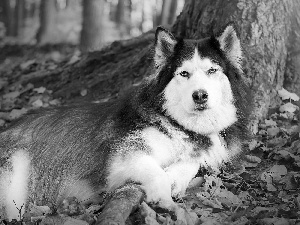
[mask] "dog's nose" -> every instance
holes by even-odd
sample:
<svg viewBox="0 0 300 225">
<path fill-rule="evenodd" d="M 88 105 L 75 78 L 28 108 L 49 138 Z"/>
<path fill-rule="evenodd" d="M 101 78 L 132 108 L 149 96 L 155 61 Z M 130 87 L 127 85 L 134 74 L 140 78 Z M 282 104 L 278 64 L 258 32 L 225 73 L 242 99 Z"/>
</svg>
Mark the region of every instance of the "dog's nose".
<svg viewBox="0 0 300 225">
<path fill-rule="evenodd" d="M 206 103 L 208 99 L 208 93 L 204 90 L 200 90 L 202 89 L 198 90 L 194 92 L 193 92 L 192 96 L 195 103 L 200 104 Z"/>
</svg>

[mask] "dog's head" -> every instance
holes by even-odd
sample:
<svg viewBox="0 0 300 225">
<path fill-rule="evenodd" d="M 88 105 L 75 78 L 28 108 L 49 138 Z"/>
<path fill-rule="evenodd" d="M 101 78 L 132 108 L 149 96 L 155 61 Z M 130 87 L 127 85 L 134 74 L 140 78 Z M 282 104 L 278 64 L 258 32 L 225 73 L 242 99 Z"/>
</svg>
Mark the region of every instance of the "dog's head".
<svg viewBox="0 0 300 225">
<path fill-rule="evenodd" d="M 243 73 L 241 67 L 242 51 L 240 41 L 233 25 L 230 24 L 216 36 L 199 40 L 177 39 L 168 31 L 163 28 L 159 27 L 156 32 L 154 61 L 156 69 L 156 76 L 157 86 L 164 87 L 161 91 L 163 99 L 163 108 L 166 114 L 187 129 L 203 134 L 217 133 L 231 125 L 237 121 L 237 108 L 235 102 L 235 96 L 232 81 L 236 86 Z"/>
</svg>

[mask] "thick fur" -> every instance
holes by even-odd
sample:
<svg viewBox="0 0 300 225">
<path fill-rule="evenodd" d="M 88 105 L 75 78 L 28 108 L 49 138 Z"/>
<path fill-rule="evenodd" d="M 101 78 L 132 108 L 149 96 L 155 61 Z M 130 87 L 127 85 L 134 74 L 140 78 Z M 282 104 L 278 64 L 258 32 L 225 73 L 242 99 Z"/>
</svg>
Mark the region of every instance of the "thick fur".
<svg viewBox="0 0 300 225">
<path fill-rule="evenodd" d="M 171 197 L 184 194 L 189 182 L 196 174 L 200 166 L 218 167 L 241 152 L 242 146 L 247 137 L 247 121 L 249 110 L 250 95 L 243 79 L 240 42 L 233 26 L 229 24 L 219 35 L 200 40 L 189 40 L 177 39 L 168 31 L 162 28 L 157 29 L 154 48 L 154 61 L 155 73 L 144 81 L 140 86 L 136 87 L 116 101 L 102 104 L 89 104 L 78 106 L 68 106 L 40 111 L 29 114 L 12 126 L 2 132 L 0 136 L 0 201 L 10 219 L 17 217 L 18 212 L 15 208 L 15 202 L 18 207 L 29 202 L 35 202 L 39 205 L 58 205 L 65 197 L 74 196 L 83 202 L 92 200 L 102 191 L 110 192 L 129 181 L 140 183 L 146 192 L 147 201 L 158 202 L 163 206 L 173 210 L 176 206 Z M 208 102 L 200 106 L 193 101 L 192 93 L 200 89 L 208 92 Z M 182 77 L 182 71 L 189 71 L 189 77 Z"/>
</svg>

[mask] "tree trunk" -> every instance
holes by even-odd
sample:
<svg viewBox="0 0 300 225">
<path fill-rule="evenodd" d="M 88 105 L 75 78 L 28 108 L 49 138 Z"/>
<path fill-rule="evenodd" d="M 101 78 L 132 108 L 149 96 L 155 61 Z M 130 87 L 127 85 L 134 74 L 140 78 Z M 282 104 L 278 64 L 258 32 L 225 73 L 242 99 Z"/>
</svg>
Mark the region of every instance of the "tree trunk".
<svg viewBox="0 0 300 225">
<path fill-rule="evenodd" d="M 117 24 L 119 25 L 123 23 L 124 22 L 125 8 L 125 1 L 123 0 L 118 0 L 118 2 L 116 12 L 115 19 Z"/>
<path fill-rule="evenodd" d="M 14 26 L 14 36 L 18 37 L 21 36 L 23 27 L 24 26 L 24 22 L 25 16 L 24 18 L 25 8 L 25 0 L 17 0 L 16 3 L 14 14 L 15 15 L 14 17 L 15 21 Z"/>
<path fill-rule="evenodd" d="M 160 24 L 166 26 L 168 25 L 168 21 L 170 13 L 171 1 L 173 0 L 163 0 L 163 3 L 161 13 L 160 20 Z"/>
<path fill-rule="evenodd" d="M 56 25 L 55 27 L 56 11 L 56 0 L 41 0 L 40 11 L 40 24 L 39 29 L 37 33 L 37 41 L 39 44 L 43 44 L 48 42 L 52 42 L 55 35 L 55 31 Z"/>
<path fill-rule="evenodd" d="M 292 56 L 289 52 L 288 45 L 292 49 L 295 43 L 291 42 L 292 21 L 295 19 L 295 14 L 300 7 L 300 2 L 296 0 L 285 1 L 277 0 L 272 1 L 264 0 L 253 0 L 249 1 L 241 0 L 224 1 L 218 0 L 205 0 L 199 1 L 195 0 L 191 0 L 186 3 L 181 14 L 172 30 L 179 35 L 191 38 L 197 38 L 204 37 L 221 28 L 230 21 L 234 21 L 240 34 L 241 39 L 244 44 L 244 51 L 246 59 L 246 75 L 250 82 L 252 89 L 256 92 L 255 101 L 255 110 L 254 114 L 257 119 L 264 117 L 268 113 L 268 108 L 278 104 L 277 91 L 282 88 L 285 80 L 291 91 L 300 93 L 300 89 L 296 90 L 290 83 L 294 79 L 298 80 L 298 88 L 299 86 L 299 79 L 296 73 L 291 74 L 286 70 L 288 54 L 292 57 L 290 63 L 298 65 L 299 72 L 299 63 L 295 63 L 299 56 Z M 291 78 L 285 79 L 286 71 Z M 299 31 L 299 23 L 297 32 Z M 294 26 L 298 25 L 294 23 Z"/>
<path fill-rule="evenodd" d="M 142 0 L 141 3 L 141 20 L 139 24 L 139 28 L 141 32 L 144 32 L 144 25 L 143 27 L 145 20 L 145 0 Z"/>
<path fill-rule="evenodd" d="M 175 22 L 176 18 L 177 7 L 178 5 L 178 0 L 172 0 L 170 7 L 168 20 L 168 24 L 171 25 Z"/>
<path fill-rule="evenodd" d="M 103 34 L 104 36 L 103 25 L 104 11 L 105 1 L 103 0 L 83 0 L 83 21 L 81 34 L 80 47 L 82 51 L 87 51 L 100 49 L 102 47 L 103 43 Z"/>
<path fill-rule="evenodd" d="M 300 26 L 300 14 L 299 10 L 300 8 L 300 4 L 298 1 L 296 7 L 293 8 L 292 17 L 291 34 L 288 41 L 287 46 L 288 54 L 286 68 L 284 78 L 284 87 L 288 90 L 297 92 L 298 95 L 300 95 L 300 32 L 299 34 Z"/>
<path fill-rule="evenodd" d="M 6 36 L 13 36 L 14 25 L 13 20 L 14 22 L 13 12 L 12 8 L 10 4 L 10 0 L 1 0 L 0 2 L 1 2 L 3 13 L 3 18 L 6 30 Z"/>
<path fill-rule="evenodd" d="M 131 15 L 132 5 L 131 0 L 126 0 L 128 1 L 123 0 L 119 0 L 117 6 L 117 8 L 115 18 L 120 35 L 121 39 L 125 37 L 130 33 L 131 25 Z"/>
</svg>

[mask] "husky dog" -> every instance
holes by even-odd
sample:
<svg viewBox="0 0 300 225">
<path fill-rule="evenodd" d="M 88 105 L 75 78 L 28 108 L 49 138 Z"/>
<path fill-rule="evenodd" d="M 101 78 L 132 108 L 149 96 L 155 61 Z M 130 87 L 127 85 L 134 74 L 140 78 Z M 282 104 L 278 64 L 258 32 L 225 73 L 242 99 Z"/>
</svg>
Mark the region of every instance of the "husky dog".
<svg viewBox="0 0 300 225">
<path fill-rule="evenodd" d="M 242 63 L 242 51 L 239 38 L 233 25 L 229 24 L 218 35 L 198 40 L 191 40 L 176 38 L 166 29 L 158 26 L 155 37 L 153 62 L 154 72 L 139 86 L 134 88 L 128 93 L 113 102 L 80 106 L 67 106 L 30 113 L 0 134 L 0 206 L 4 208 L 9 219 L 18 218 L 18 208 L 31 202 L 41 205 L 58 205 L 64 198 L 72 196 L 83 202 L 94 197 L 101 191 L 110 192 L 128 182 L 140 183 L 146 194 L 146 202 L 157 202 L 162 206 L 172 210 L 176 206 L 171 196 L 183 196 L 191 179 L 197 174 L 199 166 L 217 168 L 240 153 L 244 142 L 247 137 L 247 120 L 249 112 L 249 91 L 244 82 Z"/>
</svg>

